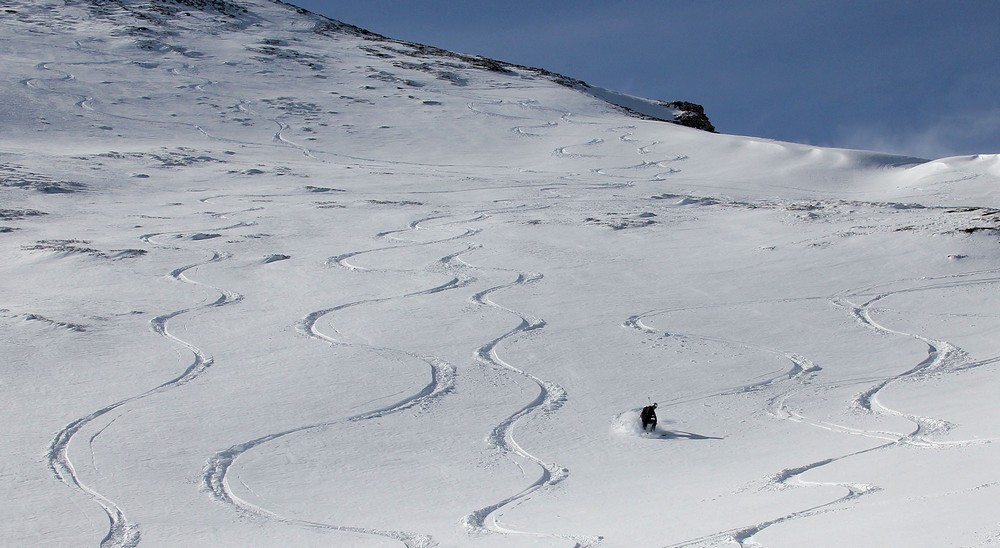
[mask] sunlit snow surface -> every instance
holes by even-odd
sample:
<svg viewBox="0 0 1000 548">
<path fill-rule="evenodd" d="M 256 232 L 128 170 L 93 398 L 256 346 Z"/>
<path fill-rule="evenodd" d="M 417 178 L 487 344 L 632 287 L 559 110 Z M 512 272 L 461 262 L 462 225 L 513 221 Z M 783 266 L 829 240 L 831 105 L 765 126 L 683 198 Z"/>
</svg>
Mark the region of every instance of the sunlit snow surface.
<svg viewBox="0 0 1000 548">
<path fill-rule="evenodd" d="M 0 1 L 0 296 L 0 408 L 3 414 L 0 538 L 10 546 L 602 546 L 978 546 L 999 543 L 1000 381 L 1000 170 L 995 154 L 931 162 L 715 134 L 636 118 L 529 69 L 489 70 L 489 63 L 354 34 L 315 16 L 267 1 L 161 3 Z M 642 434 L 637 409 L 658 402 L 658 433 Z"/>
</svg>

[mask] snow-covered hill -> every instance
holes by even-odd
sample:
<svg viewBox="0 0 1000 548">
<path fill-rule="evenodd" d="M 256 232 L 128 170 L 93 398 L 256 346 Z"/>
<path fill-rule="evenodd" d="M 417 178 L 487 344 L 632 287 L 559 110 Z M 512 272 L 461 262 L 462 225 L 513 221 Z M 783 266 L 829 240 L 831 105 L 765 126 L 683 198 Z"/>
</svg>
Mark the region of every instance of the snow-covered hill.
<svg viewBox="0 0 1000 548">
<path fill-rule="evenodd" d="M 672 107 L 600 90 L 550 72 L 394 41 L 269 0 L 198 1 L 4 0 L 0 2 L 0 201 L 0 321 L 1 480 L 8 502 L 0 510 L 1 537 L 11 546 L 771 546 L 980 546 L 1000 542 L 996 388 L 999 379 L 1000 164 L 997 155 L 921 160 L 710 133 L 633 115 L 617 106 Z M 658 432 L 641 433 L 637 409 L 658 402 Z"/>
</svg>

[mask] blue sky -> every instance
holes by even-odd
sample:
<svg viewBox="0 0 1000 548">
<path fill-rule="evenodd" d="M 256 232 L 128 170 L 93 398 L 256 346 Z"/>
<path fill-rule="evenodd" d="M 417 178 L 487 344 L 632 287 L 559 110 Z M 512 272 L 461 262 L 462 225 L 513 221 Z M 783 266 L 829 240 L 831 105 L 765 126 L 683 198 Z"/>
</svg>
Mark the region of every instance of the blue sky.
<svg viewBox="0 0 1000 548">
<path fill-rule="evenodd" d="M 291 0 L 309 10 L 394 38 L 546 69 L 583 80 L 595 85 L 643 97 L 701 103 L 720 132 L 765 137 L 824 146 L 877 150 L 930 158 L 973 153 L 1000 153 L 1000 0 L 909 0 L 905 2 L 870 0 L 626 0 L 609 3 L 605 0 L 472 2 L 452 0 Z"/>
</svg>

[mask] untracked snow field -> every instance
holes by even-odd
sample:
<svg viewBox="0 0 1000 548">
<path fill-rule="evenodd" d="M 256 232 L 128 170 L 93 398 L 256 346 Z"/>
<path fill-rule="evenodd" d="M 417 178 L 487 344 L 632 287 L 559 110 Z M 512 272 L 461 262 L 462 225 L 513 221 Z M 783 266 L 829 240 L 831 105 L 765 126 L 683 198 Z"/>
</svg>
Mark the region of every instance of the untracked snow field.
<svg viewBox="0 0 1000 548">
<path fill-rule="evenodd" d="M 632 116 L 545 73 L 382 39 L 269 0 L 229 2 L 73 2 L 0 0 L 0 326 L 0 486 L 0 543 L 11 546 L 678 547 L 962 547 L 1000 545 L 1000 160 L 997 155 L 921 160 L 710 133 Z M 658 431 L 642 433 L 637 411 L 658 402 Z"/>
</svg>

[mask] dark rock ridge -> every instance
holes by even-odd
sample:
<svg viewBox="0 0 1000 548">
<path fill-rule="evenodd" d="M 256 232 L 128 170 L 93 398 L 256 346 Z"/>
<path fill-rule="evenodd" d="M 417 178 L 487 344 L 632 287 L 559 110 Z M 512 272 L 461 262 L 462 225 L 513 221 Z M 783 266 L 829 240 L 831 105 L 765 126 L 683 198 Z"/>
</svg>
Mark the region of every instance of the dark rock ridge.
<svg viewBox="0 0 1000 548">
<path fill-rule="evenodd" d="M 703 106 L 695 103 L 683 101 L 675 101 L 671 102 L 657 101 L 657 103 L 669 108 L 676 109 L 679 113 L 673 122 L 682 125 L 715 133 L 716 129 L 709 119 L 704 110 Z"/>
</svg>

